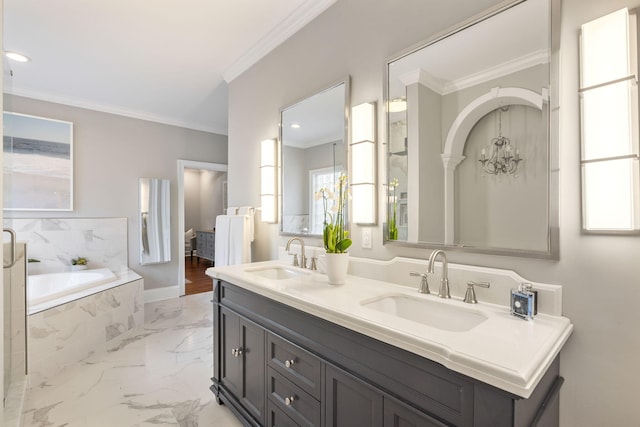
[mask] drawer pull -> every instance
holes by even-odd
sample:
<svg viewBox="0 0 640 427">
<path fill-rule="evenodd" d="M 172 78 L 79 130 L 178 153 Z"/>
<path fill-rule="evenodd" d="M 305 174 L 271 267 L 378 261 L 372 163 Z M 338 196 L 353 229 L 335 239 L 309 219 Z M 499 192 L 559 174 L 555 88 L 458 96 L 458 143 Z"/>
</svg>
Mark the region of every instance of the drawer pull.
<svg viewBox="0 0 640 427">
<path fill-rule="evenodd" d="M 242 355 L 243 351 L 241 348 L 235 348 L 231 350 L 233 356 L 236 357 L 240 357 Z"/>
<path fill-rule="evenodd" d="M 291 406 L 293 403 L 295 399 L 295 396 L 293 396 L 285 398 L 285 405 L 287 406 Z"/>
<path fill-rule="evenodd" d="M 294 365 L 295 361 L 296 360 L 292 359 L 290 360 L 286 360 L 284 363 L 285 367 L 290 368 Z"/>
</svg>

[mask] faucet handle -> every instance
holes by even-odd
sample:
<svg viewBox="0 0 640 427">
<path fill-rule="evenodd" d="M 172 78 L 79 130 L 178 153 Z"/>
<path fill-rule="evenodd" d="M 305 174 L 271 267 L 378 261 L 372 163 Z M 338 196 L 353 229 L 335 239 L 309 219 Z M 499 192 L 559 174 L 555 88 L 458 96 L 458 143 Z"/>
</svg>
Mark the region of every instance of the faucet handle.
<svg viewBox="0 0 640 427">
<path fill-rule="evenodd" d="M 477 304 L 477 300 L 475 291 L 474 286 L 478 286 L 484 288 L 490 288 L 490 282 L 481 282 L 467 281 L 467 288 L 464 299 L 465 303 L 473 304 Z"/>
<path fill-rule="evenodd" d="M 293 253 L 293 266 L 298 267 L 299 265 L 299 263 L 297 253 Z"/>
<path fill-rule="evenodd" d="M 312 256 L 311 259 L 311 264 L 309 268 L 311 270 L 317 270 L 317 258 L 316 256 Z"/>
<path fill-rule="evenodd" d="M 421 281 L 419 286 L 418 288 L 418 292 L 428 294 L 430 293 L 430 291 L 428 283 L 428 276 L 426 273 L 410 272 L 410 276 L 412 276 L 421 277 Z"/>
</svg>

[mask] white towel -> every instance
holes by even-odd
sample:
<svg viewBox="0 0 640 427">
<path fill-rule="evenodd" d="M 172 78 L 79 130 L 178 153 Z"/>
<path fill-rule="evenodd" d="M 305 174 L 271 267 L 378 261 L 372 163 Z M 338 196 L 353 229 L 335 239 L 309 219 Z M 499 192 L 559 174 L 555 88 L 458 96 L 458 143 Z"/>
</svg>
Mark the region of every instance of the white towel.
<svg viewBox="0 0 640 427">
<path fill-rule="evenodd" d="M 247 263 L 251 262 L 251 243 L 249 234 L 250 228 L 250 217 L 247 215 L 230 216 L 229 234 L 228 239 L 229 243 L 228 248 L 228 265 Z"/>
<path fill-rule="evenodd" d="M 249 222 L 249 234 L 250 242 L 254 242 L 254 234 L 255 212 L 255 208 L 248 206 L 242 206 L 244 207 L 239 207 L 237 213 L 239 215 L 245 215 L 249 216 L 250 221 Z"/>
<path fill-rule="evenodd" d="M 230 216 L 226 215 L 221 215 L 216 217 L 215 247 L 215 266 L 223 266 L 228 265 L 229 231 L 230 233 Z"/>
<path fill-rule="evenodd" d="M 237 214 L 240 215 L 247 215 L 251 216 L 254 215 L 255 210 L 253 207 L 249 206 L 245 206 L 237 208 Z"/>
<path fill-rule="evenodd" d="M 238 207 L 227 207 L 226 211 L 226 215 L 236 215 L 238 210 Z"/>
</svg>

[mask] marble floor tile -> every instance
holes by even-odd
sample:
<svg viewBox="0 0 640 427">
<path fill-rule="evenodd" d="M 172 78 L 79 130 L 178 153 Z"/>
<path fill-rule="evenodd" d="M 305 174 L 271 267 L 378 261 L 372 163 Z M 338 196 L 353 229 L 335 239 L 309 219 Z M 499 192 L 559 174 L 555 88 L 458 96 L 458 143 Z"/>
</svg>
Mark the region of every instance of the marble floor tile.
<svg viewBox="0 0 640 427">
<path fill-rule="evenodd" d="M 22 413 L 23 426 L 52 427 L 172 426 L 191 427 L 203 426 L 232 427 L 242 426 L 227 407 L 218 405 L 209 389 L 212 370 L 213 335 L 211 292 L 145 304 L 145 324 L 136 333 L 112 344 L 106 353 L 94 354 L 27 392 Z"/>
</svg>

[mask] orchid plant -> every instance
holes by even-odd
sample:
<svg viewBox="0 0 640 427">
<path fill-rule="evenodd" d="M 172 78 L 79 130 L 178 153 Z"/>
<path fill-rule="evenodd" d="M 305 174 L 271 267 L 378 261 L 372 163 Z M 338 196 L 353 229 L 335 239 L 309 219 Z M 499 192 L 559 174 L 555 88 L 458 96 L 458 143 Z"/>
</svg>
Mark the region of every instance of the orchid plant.
<svg viewBox="0 0 640 427">
<path fill-rule="evenodd" d="M 345 215 L 346 203 L 348 198 L 347 179 L 347 175 L 341 174 L 336 183 L 334 193 L 325 187 L 320 188 L 315 194 L 316 200 L 323 200 L 324 217 L 323 220 L 324 227 L 323 232 L 323 240 L 326 253 L 345 253 L 353 242 L 348 237 L 349 232 L 345 228 Z M 330 206 L 330 200 L 333 204 Z"/>
</svg>

